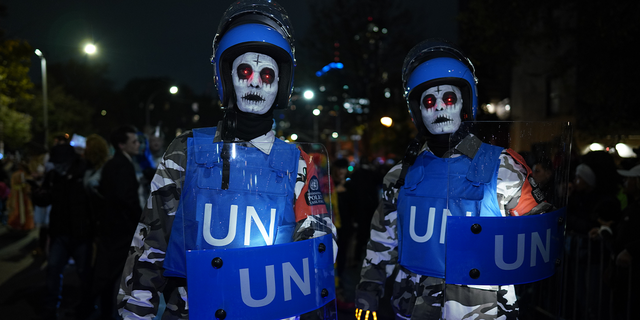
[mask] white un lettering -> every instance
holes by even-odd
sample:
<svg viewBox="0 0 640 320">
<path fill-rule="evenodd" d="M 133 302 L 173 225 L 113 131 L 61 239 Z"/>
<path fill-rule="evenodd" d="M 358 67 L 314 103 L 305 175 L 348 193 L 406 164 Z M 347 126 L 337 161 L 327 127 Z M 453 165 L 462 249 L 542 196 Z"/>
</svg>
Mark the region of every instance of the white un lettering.
<svg viewBox="0 0 640 320">
<path fill-rule="evenodd" d="M 410 225 L 409 229 L 410 235 L 413 240 L 418 243 L 422 243 L 426 242 L 430 240 L 433 234 L 435 217 L 436 208 L 429 208 L 429 212 L 427 225 L 427 229 L 425 234 L 421 236 L 417 235 L 415 228 L 416 207 L 411 205 L 410 214 Z M 452 216 L 448 209 L 444 208 L 442 212 L 441 230 L 439 240 L 439 244 L 445 244 L 446 228 L 447 216 Z"/>
<path fill-rule="evenodd" d="M 227 235 L 221 239 L 215 239 L 211 233 L 211 218 L 212 204 L 206 203 L 204 211 L 203 236 L 208 244 L 215 246 L 225 246 L 231 243 L 235 239 L 237 227 L 238 205 L 231 205 L 229 220 L 229 227 Z M 276 212 L 276 208 L 272 208 L 270 212 L 270 217 L 269 230 L 268 233 L 263 223 L 260 219 L 258 214 L 253 206 L 247 206 L 246 211 L 245 220 L 244 245 L 249 247 L 251 240 L 251 227 L 252 221 L 254 221 L 267 245 L 272 245 L 274 241 L 274 228 Z"/>
<path fill-rule="evenodd" d="M 262 307 L 267 305 L 274 301 L 276 294 L 275 265 L 265 265 L 267 294 L 264 298 L 254 299 L 251 294 L 251 283 L 250 279 L 249 268 L 244 268 L 239 270 L 240 274 L 240 285 L 242 301 L 249 307 Z M 293 298 L 291 286 L 291 281 L 295 282 L 296 285 L 305 296 L 311 294 L 310 268 L 308 258 L 302 259 L 303 269 L 303 277 L 300 276 L 290 262 L 282 263 L 283 284 L 282 289 L 284 294 L 282 299 L 289 302 Z M 266 282 L 258 281 L 261 284 Z"/>
<path fill-rule="evenodd" d="M 494 258 L 496 266 L 501 269 L 506 271 L 518 269 L 523 264 L 525 256 L 525 234 L 518 234 L 517 239 L 517 250 L 516 261 L 511 263 L 504 262 L 504 235 L 495 235 L 495 253 Z M 542 240 L 538 232 L 531 233 L 530 260 L 530 267 L 536 267 L 537 250 L 541 253 L 545 263 L 548 263 L 550 258 L 550 247 L 551 229 L 546 229 L 546 242 L 543 246 Z"/>
</svg>

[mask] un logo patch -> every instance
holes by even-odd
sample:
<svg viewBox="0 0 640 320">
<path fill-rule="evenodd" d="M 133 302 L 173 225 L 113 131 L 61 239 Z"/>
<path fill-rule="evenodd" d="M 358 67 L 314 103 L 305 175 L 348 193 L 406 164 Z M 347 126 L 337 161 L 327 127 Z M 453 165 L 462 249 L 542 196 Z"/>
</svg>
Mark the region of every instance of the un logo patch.
<svg viewBox="0 0 640 320">
<path fill-rule="evenodd" d="M 320 205 L 325 205 L 323 194 L 320 190 L 320 185 L 318 180 L 316 176 L 312 176 L 309 180 L 309 187 L 307 192 L 305 196 L 306 201 L 309 206 Z"/>
<path fill-rule="evenodd" d="M 310 181 L 310 190 L 317 191 L 318 191 L 319 187 L 319 184 L 317 179 L 314 175 Z"/>
</svg>

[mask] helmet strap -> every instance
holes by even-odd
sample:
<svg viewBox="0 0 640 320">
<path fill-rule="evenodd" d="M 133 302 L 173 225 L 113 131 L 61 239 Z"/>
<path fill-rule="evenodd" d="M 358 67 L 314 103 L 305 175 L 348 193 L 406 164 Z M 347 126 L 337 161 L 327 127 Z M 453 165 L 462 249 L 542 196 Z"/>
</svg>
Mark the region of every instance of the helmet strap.
<svg viewBox="0 0 640 320">
<path fill-rule="evenodd" d="M 226 109 L 222 122 L 222 132 L 221 137 L 224 142 L 231 142 L 235 139 L 236 135 L 237 121 L 236 108 L 232 105 Z"/>
</svg>

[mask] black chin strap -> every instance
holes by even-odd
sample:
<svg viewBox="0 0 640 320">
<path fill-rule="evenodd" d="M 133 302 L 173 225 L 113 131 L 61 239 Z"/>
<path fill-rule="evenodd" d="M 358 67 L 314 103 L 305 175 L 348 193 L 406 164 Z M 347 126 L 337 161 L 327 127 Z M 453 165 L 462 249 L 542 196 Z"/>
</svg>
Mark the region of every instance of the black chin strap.
<svg viewBox="0 0 640 320">
<path fill-rule="evenodd" d="M 224 142 L 231 142 L 235 140 L 236 135 L 237 121 L 236 109 L 232 106 L 225 111 L 222 123 L 221 133 L 221 137 Z"/>
</svg>

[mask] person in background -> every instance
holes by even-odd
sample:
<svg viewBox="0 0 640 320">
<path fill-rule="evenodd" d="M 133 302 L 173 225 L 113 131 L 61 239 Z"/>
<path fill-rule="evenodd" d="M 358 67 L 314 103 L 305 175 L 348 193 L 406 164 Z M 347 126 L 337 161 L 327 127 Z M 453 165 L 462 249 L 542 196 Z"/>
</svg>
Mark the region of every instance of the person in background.
<svg viewBox="0 0 640 320">
<path fill-rule="evenodd" d="M 556 193 L 555 182 L 555 177 L 553 165 L 550 159 L 546 158 L 541 158 L 536 161 L 532 168 L 532 176 L 534 180 L 538 185 L 539 189 L 544 193 L 544 198 L 550 203 L 557 207 L 558 207 L 558 201 Z"/>
<path fill-rule="evenodd" d="M 638 301 L 639 297 L 637 291 L 632 289 L 640 287 L 640 233 L 638 233 L 640 226 L 640 164 L 634 166 L 628 170 L 617 170 L 618 174 L 624 178 L 624 191 L 628 197 L 628 206 L 622 211 L 621 218 L 612 225 L 603 225 L 599 233 L 611 232 L 613 240 L 613 252 L 612 271 L 613 311 L 615 319 L 625 319 L 631 315 L 626 312 L 632 310 L 632 306 L 628 305 L 628 302 Z"/>
<path fill-rule="evenodd" d="M 101 210 L 98 220 L 100 224 L 99 232 L 100 236 L 98 253 L 96 259 L 96 273 L 94 289 L 99 293 L 101 318 L 110 319 L 116 315 L 116 305 L 117 287 L 127 256 L 133 235 L 135 231 L 142 212 L 139 197 L 139 184 L 133 162 L 135 157 L 139 154 L 140 144 L 136 128 L 130 125 L 122 125 L 114 130 L 110 136 L 110 142 L 115 150 L 115 155 L 103 166 L 98 189 L 98 193 L 104 197 L 104 211 Z"/>
<path fill-rule="evenodd" d="M 617 171 L 617 167 L 611 154 L 605 151 L 592 151 L 580 157 L 580 162 L 576 167 L 573 181 L 569 189 L 567 212 L 567 239 L 578 245 L 569 249 L 576 251 L 572 254 L 582 257 L 594 257 L 590 259 L 577 259 L 569 261 L 569 270 L 576 270 L 578 275 L 568 278 L 569 286 L 576 286 L 576 293 L 589 294 L 585 299 L 576 299 L 577 303 L 575 318 L 586 318 L 594 307 L 585 301 L 596 301 L 598 294 L 609 295 L 610 286 L 602 281 L 603 276 L 600 270 L 600 259 L 595 257 L 604 257 L 613 254 L 607 240 L 612 235 L 609 231 L 614 222 L 620 220 L 621 210 L 621 204 L 618 198 L 621 178 Z M 603 282 L 600 292 L 586 288 L 594 288 Z"/>
<path fill-rule="evenodd" d="M 61 144 L 53 147 L 51 161 L 53 167 L 46 175 L 41 187 L 41 191 L 38 195 L 38 203 L 51 205 L 49 236 L 50 236 L 50 245 L 46 278 L 45 319 L 58 319 L 57 311 L 65 293 L 62 289 L 64 269 L 72 258 L 77 273 L 80 279 L 80 297 L 88 295 L 91 283 L 92 268 L 91 261 L 93 254 L 93 236 L 95 231 L 94 222 L 89 209 L 88 198 L 84 190 L 83 180 L 87 166 L 85 160 L 68 144 Z"/>
<path fill-rule="evenodd" d="M 107 141 L 97 134 L 87 136 L 86 145 L 84 152 L 84 156 L 87 166 L 83 179 L 84 190 L 89 200 L 88 214 L 92 216 L 95 224 L 96 230 L 93 239 L 96 248 L 104 252 L 103 246 L 107 245 L 102 238 L 100 232 L 100 217 L 104 218 L 107 214 L 105 210 L 106 206 L 104 198 L 98 191 L 103 165 L 109 160 L 109 147 Z M 100 259 L 100 266 L 94 266 L 94 272 L 91 278 L 91 289 L 89 293 L 81 297 L 81 302 L 80 307 L 76 309 L 78 313 L 77 319 L 85 319 L 91 316 L 95 309 L 95 304 L 97 296 L 99 295 L 94 284 L 94 279 L 101 277 L 96 274 L 99 272 L 106 272 L 103 268 L 104 260 Z"/>
<path fill-rule="evenodd" d="M 49 161 L 49 152 L 43 152 L 45 153 L 35 154 L 29 163 L 30 170 L 32 173 L 31 178 L 29 181 L 32 187 L 32 200 L 34 207 L 34 211 L 35 225 L 38 230 L 39 234 L 38 238 L 39 246 L 35 249 L 34 253 L 38 255 L 44 255 L 48 252 L 49 240 L 49 225 L 51 205 L 40 205 L 35 199 L 37 195 L 34 194 L 38 192 L 45 178 L 47 164 Z"/>
<path fill-rule="evenodd" d="M 7 204 L 8 219 L 7 224 L 15 231 L 27 231 L 31 230 L 35 227 L 34 216 L 34 211 L 31 196 L 32 189 L 29 183 L 31 172 L 30 174 L 28 163 L 23 160 L 19 160 L 18 163 L 17 170 L 11 175 L 10 186 L 11 191 L 8 197 Z"/>
<path fill-rule="evenodd" d="M 351 245 L 355 239 L 355 230 L 353 212 L 354 211 L 353 204 L 354 200 L 351 195 L 350 184 L 348 180 L 348 173 L 349 161 L 344 158 L 340 158 L 333 161 L 330 168 L 331 174 L 331 203 L 333 207 L 333 213 L 338 236 L 338 247 L 342 249 L 338 251 L 336 262 L 336 284 L 338 297 L 337 301 L 339 309 L 348 309 L 352 308 L 353 302 L 348 300 L 344 289 L 345 272 L 345 268 L 353 254 L 354 245 Z"/>
<path fill-rule="evenodd" d="M 0 225 L 6 225 L 8 217 L 7 206 L 7 201 L 10 193 L 9 182 L 10 184 L 10 179 L 4 167 L 4 164 L 0 162 Z"/>
</svg>

